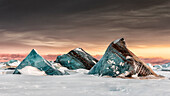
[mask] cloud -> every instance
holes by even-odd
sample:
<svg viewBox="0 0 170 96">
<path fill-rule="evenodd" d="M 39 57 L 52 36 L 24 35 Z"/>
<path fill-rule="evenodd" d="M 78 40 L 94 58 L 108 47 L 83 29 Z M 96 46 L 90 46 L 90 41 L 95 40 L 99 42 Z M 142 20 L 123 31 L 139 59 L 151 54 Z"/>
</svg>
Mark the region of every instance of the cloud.
<svg viewBox="0 0 170 96">
<path fill-rule="evenodd" d="M 170 45 L 170 40 L 166 39 L 170 36 L 169 20 L 170 22 L 170 2 L 166 0 L 135 0 L 131 1 L 127 0 L 107 0 L 103 1 L 97 0 L 57 0 L 53 1 L 41 0 L 32 0 L 26 1 L 20 0 L 16 1 L 10 0 L 0 0 L 0 33 L 1 37 L 0 40 L 0 44 L 4 46 L 10 46 L 12 45 L 26 47 L 34 47 L 57 48 L 64 48 L 62 49 L 80 47 L 93 50 L 97 48 L 99 49 L 104 48 L 103 51 L 109 44 L 109 43 L 116 39 L 123 37 L 125 38 L 127 42 L 129 47 L 135 47 L 142 48 L 152 46 L 163 45 L 161 46 Z"/>
</svg>

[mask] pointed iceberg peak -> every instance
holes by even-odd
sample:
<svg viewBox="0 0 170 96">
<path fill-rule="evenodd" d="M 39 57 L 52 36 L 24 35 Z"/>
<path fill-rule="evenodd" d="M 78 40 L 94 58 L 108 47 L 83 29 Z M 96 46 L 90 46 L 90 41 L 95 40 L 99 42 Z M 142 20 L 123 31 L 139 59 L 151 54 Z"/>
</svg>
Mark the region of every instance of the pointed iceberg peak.
<svg viewBox="0 0 170 96">
<path fill-rule="evenodd" d="M 26 58 L 30 58 L 37 57 L 44 59 L 44 58 L 40 56 L 36 50 L 37 49 L 32 49 L 31 51 Z"/>
<path fill-rule="evenodd" d="M 125 39 L 123 38 L 119 38 L 121 39 L 118 39 L 114 41 L 109 45 L 113 45 L 111 46 L 115 45 L 121 47 L 126 48 L 126 46 Z"/>
<path fill-rule="evenodd" d="M 90 70 L 98 61 L 97 59 L 96 59 L 86 52 L 81 48 L 76 48 L 72 50 L 66 54 L 62 55 L 57 57 L 56 62 L 61 64 L 63 66 L 68 68 L 69 69 L 74 69 L 72 70 L 76 69 L 80 69 L 81 68 Z"/>
<path fill-rule="evenodd" d="M 112 42 L 115 44 L 120 43 L 124 43 L 125 45 L 125 39 L 123 38 L 119 38 L 121 39 L 118 39 Z"/>
<path fill-rule="evenodd" d="M 33 52 L 37 52 L 36 49 L 32 49 Z"/>
<path fill-rule="evenodd" d="M 38 54 L 39 53 L 35 50 L 37 49 L 32 49 L 30 53 L 34 54 Z"/>
</svg>

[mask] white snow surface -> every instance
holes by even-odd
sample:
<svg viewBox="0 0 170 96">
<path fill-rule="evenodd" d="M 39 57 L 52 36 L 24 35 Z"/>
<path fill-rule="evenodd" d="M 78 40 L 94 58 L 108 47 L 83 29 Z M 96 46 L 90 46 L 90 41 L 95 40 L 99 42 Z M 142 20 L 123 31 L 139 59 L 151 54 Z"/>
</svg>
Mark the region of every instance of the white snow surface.
<svg viewBox="0 0 170 96">
<path fill-rule="evenodd" d="M 47 74 L 43 71 L 41 71 L 35 67 L 29 66 L 25 66 L 24 68 L 20 69 L 17 70 L 23 75 L 45 75 Z"/>
<path fill-rule="evenodd" d="M 152 80 L 154 79 L 147 80 L 127 79 L 100 77 L 91 75 L 87 75 L 88 70 L 80 69 L 77 70 L 69 70 L 75 73 L 70 75 L 56 76 L 40 76 L 26 75 L 8 74 L 4 75 L 0 75 L 0 96 L 170 96 L 170 72 L 160 71 L 156 71 L 156 73 L 164 75 L 168 78 L 160 80 Z"/>
</svg>

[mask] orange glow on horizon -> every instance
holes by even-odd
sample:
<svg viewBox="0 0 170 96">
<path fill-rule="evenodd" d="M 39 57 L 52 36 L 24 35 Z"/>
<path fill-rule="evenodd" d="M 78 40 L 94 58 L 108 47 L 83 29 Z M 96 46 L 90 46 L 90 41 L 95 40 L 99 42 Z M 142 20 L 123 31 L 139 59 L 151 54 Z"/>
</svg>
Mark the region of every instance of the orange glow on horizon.
<svg viewBox="0 0 170 96">
<path fill-rule="evenodd" d="M 129 49 L 138 56 L 151 58 L 155 57 L 159 57 L 167 59 L 170 59 L 170 46 L 162 46 L 156 47 L 152 46 L 154 47 L 139 48 L 132 48 L 134 47 L 130 48 Z"/>
<path fill-rule="evenodd" d="M 160 57 L 166 59 L 170 59 L 170 46 L 157 46 L 145 47 L 147 46 L 141 47 L 141 46 L 139 47 L 128 47 L 129 51 L 130 50 L 139 57 L 148 57 L 146 58 Z M 58 48 L 60 49 L 56 48 L 35 48 L 40 55 L 46 55 L 50 54 L 54 55 L 59 54 L 65 54 L 69 52 L 71 50 L 75 48 L 65 48 L 67 49 Z M 2 50 L 0 50 L 0 54 L 29 54 L 29 52 L 34 48 L 24 48 L 18 49 L 20 48 L 7 49 L 9 48 L 5 49 L 5 48 Z M 92 48 L 83 48 L 85 51 L 92 55 L 103 55 L 105 52 L 108 46 L 109 45 L 104 45 L 104 46 Z"/>
</svg>

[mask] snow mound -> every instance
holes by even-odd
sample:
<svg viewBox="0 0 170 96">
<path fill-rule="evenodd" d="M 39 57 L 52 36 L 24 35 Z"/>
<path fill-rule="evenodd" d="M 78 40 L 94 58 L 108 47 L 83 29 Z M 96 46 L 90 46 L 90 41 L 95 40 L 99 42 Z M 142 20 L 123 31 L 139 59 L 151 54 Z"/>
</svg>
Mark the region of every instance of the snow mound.
<svg viewBox="0 0 170 96">
<path fill-rule="evenodd" d="M 18 70 L 21 74 L 26 75 L 48 75 L 43 71 L 41 71 L 35 67 L 30 66 L 26 66 L 23 68 Z"/>
</svg>

